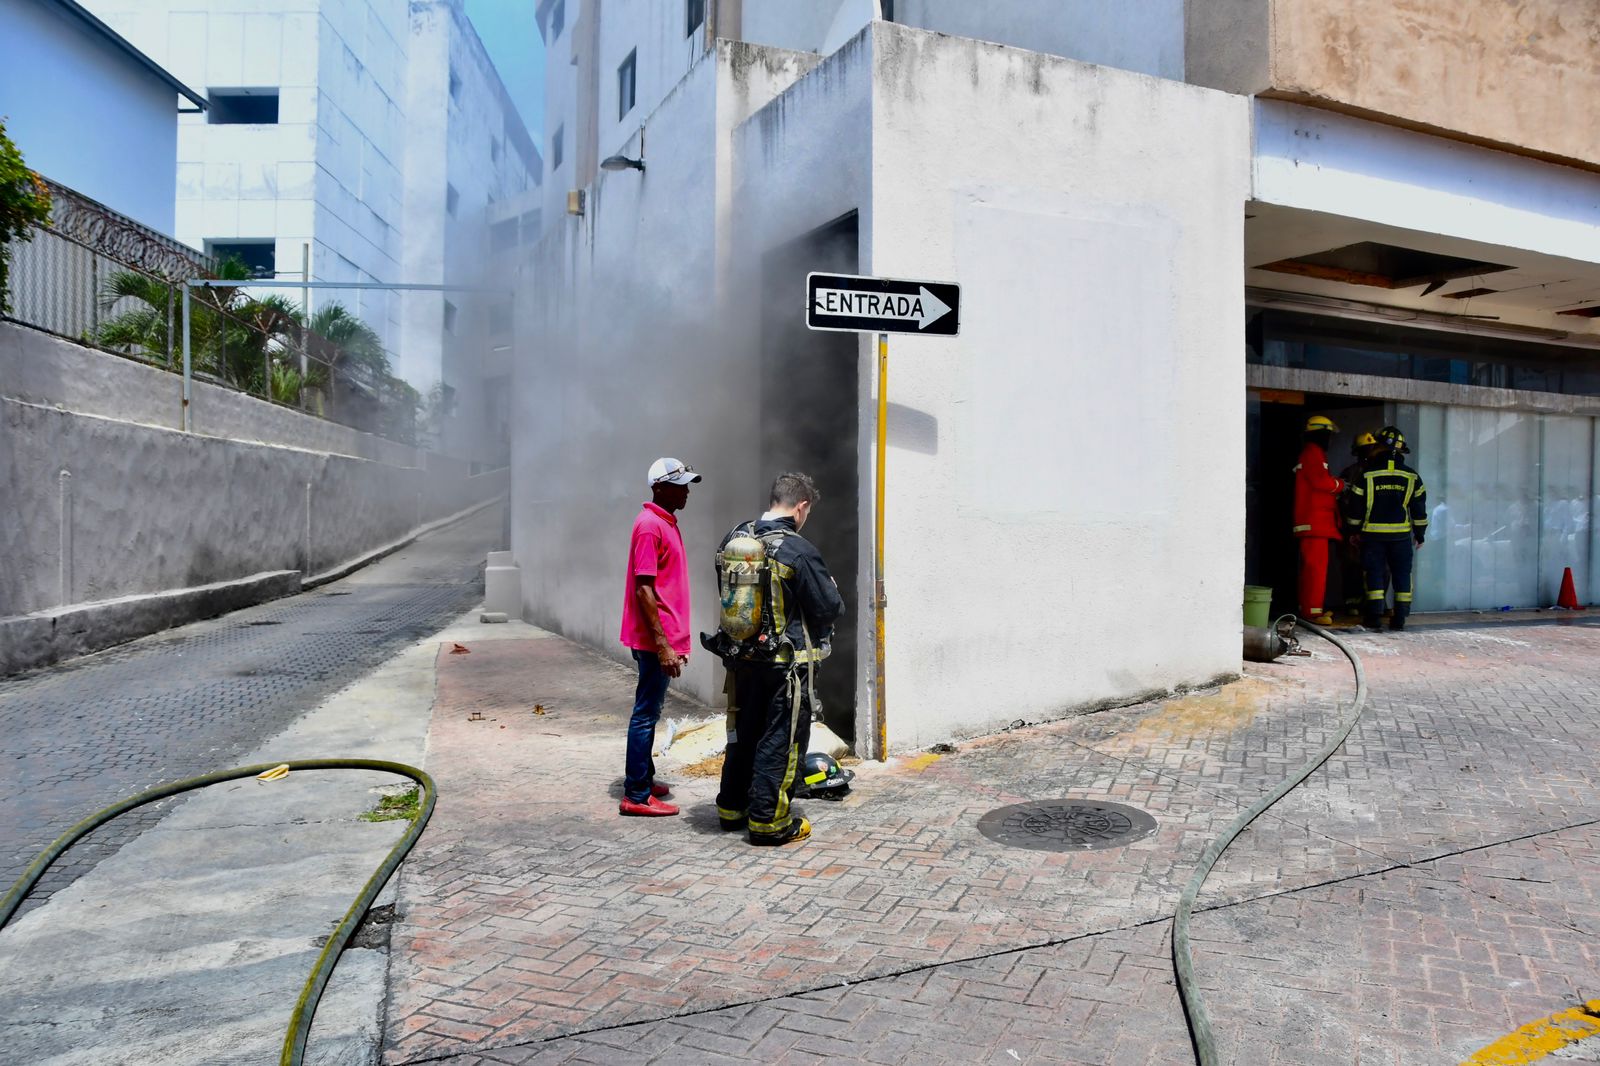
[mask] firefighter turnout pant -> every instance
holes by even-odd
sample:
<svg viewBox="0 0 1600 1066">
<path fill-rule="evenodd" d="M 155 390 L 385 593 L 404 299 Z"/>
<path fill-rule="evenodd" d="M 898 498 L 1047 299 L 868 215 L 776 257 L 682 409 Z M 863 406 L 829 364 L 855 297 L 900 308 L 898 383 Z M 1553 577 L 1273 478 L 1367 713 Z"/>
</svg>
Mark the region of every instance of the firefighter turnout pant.
<svg viewBox="0 0 1600 1066">
<path fill-rule="evenodd" d="M 1415 547 L 1411 536 L 1393 539 L 1374 539 L 1371 535 L 1362 537 L 1361 553 L 1366 589 L 1363 611 L 1364 624 L 1374 628 L 1384 610 L 1388 588 L 1392 582 L 1395 598 L 1392 620 L 1394 625 L 1402 625 L 1409 614 L 1413 598 L 1413 578 Z"/>
<path fill-rule="evenodd" d="M 1326 587 L 1329 566 L 1330 546 L 1334 542 L 1322 537 L 1305 536 L 1299 538 L 1300 566 L 1298 586 L 1299 606 L 1302 615 L 1310 616 L 1322 613 L 1325 609 Z"/>
<path fill-rule="evenodd" d="M 719 818 L 725 827 L 734 828 L 743 820 L 752 837 L 788 835 L 792 823 L 791 802 L 798 780 L 798 768 L 809 745 L 811 709 L 804 692 L 805 680 L 802 670 L 752 665 L 732 670 L 733 703 L 729 713 L 728 740 L 717 803 Z"/>
</svg>

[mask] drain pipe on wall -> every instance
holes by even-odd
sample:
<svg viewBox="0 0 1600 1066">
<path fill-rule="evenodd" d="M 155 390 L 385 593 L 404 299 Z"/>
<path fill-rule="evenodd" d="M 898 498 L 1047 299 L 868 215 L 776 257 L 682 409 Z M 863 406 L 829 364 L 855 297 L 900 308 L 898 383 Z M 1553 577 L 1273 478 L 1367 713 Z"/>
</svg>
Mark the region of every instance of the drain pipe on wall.
<svg viewBox="0 0 1600 1066">
<path fill-rule="evenodd" d="M 304 522 L 304 542 L 305 562 L 304 573 L 308 576 L 313 573 L 312 564 L 312 483 L 308 482 L 304 485 L 305 495 Z"/>
<path fill-rule="evenodd" d="M 72 509 L 71 472 L 63 468 L 58 475 L 59 540 L 58 549 L 58 604 L 63 607 L 70 605 L 73 585 L 72 562 Z"/>
</svg>

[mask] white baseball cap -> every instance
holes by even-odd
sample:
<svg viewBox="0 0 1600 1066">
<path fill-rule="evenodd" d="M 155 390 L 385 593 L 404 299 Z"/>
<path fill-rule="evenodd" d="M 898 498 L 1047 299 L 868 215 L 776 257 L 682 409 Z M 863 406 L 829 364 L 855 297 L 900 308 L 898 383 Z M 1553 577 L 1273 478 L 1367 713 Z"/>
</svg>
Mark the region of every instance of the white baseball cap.
<svg viewBox="0 0 1600 1066">
<path fill-rule="evenodd" d="M 668 483 L 682 485 L 700 482 L 702 478 L 692 467 L 677 458 L 658 458 L 651 466 L 647 476 L 647 483 L 651 488 L 658 484 Z"/>
</svg>

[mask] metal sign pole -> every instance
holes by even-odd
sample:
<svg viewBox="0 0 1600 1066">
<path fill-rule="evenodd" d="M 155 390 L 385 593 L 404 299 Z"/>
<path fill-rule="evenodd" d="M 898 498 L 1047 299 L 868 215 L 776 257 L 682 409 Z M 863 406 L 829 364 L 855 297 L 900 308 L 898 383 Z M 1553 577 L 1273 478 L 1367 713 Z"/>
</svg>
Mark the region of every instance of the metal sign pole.
<svg viewBox="0 0 1600 1066">
<path fill-rule="evenodd" d="M 886 663 L 885 520 L 886 504 L 888 335 L 894 333 L 927 336 L 953 337 L 959 334 L 960 285 L 944 282 L 811 272 L 806 275 L 806 324 L 808 329 L 878 335 L 877 423 L 876 428 L 873 600 L 875 666 L 873 692 L 874 758 L 887 761 Z"/>
<path fill-rule="evenodd" d="M 878 761 L 887 761 L 887 736 L 885 682 L 885 613 L 886 601 L 884 576 L 885 562 L 885 517 L 888 333 L 880 333 L 878 340 L 878 401 L 876 425 L 875 496 L 874 537 L 875 548 L 874 563 L 875 678 L 874 693 L 874 713 L 877 735 L 875 755 Z"/>
</svg>

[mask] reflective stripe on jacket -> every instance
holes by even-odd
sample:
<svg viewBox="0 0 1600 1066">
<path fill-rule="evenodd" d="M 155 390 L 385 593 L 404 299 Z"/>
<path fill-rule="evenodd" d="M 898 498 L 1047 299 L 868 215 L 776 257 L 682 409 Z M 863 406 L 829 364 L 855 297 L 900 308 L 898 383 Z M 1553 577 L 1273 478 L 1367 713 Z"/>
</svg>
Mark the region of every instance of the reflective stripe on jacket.
<svg viewBox="0 0 1600 1066">
<path fill-rule="evenodd" d="M 1364 467 L 1360 479 L 1350 485 L 1343 499 L 1344 520 L 1347 531 L 1376 539 L 1400 539 L 1411 536 L 1420 541 L 1424 538 L 1428 524 L 1425 486 L 1419 474 L 1398 458 L 1387 456 L 1369 462 Z"/>
<path fill-rule="evenodd" d="M 1330 472 L 1324 450 L 1315 443 L 1306 442 L 1295 469 L 1294 534 L 1298 537 L 1312 537 L 1337 540 L 1341 538 L 1338 519 L 1338 500 L 1345 483 Z"/>
</svg>

